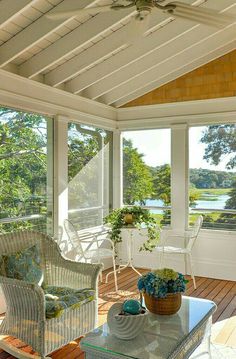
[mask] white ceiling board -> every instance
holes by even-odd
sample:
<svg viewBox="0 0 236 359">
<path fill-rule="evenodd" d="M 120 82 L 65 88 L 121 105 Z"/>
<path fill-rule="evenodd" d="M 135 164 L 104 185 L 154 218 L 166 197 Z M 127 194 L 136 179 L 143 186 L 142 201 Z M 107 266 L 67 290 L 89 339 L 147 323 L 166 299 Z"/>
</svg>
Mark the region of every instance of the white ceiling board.
<svg viewBox="0 0 236 359">
<path fill-rule="evenodd" d="M 4 25 L 0 29 L 0 67 L 6 71 L 19 74 L 24 78 L 30 78 L 32 82 L 42 82 L 50 88 L 58 88 L 67 95 L 77 94 L 76 98 L 96 99 L 97 103 L 103 102 L 116 107 L 142 95 L 163 84 L 223 54 L 227 50 L 233 49 L 236 34 L 235 30 L 224 29 L 217 33 L 218 28 L 212 28 L 189 21 L 176 19 L 157 9 L 153 9 L 148 31 L 135 41 L 130 39 L 130 19 L 136 7 L 124 10 L 114 11 L 92 15 L 78 15 L 58 20 L 49 19 L 45 14 L 51 14 L 55 11 L 62 11 L 80 7 L 100 6 L 111 0 L 0 0 L 0 22 Z M 208 1 L 182 0 L 182 2 L 213 9 L 230 14 L 234 13 L 236 19 L 236 0 Z"/>
<path fill-rule="evenodd" d="M 172 38 L 170 42 L 165 42 L 162 47 L 158 48 L 150 54 L 147 55 L 122 68 L 122 71 L 117 71 L 111 75 L 87 89 L 83 94 L 88 98 L 95 99 L 102 95 L 107 93 L 139 75 L 154 67 L 159 67 L 161 68 L 163 63 L 168 59 L 172 58 L 176 56 L 187 48 L 192 47 L 193 41 L 195 42 L 205 38 L 205 32 L 203 35 L 202 27 L 198 27 L 190 29 L 175 38 Z M 209 29 L 209 34 L 212 34 L 212 29 Z"/>
<path fill-rule="evenodd" d="M 123 18 L 128 16 L 131 12 L 130 9 L 119 12 L 114 12 L 109 16 L 105 13 L 100 14 L 94 17 L 77 28 L 62 38 L 55 42 L 49 47 L 38 55 L 33 58 L 27 62 L 20 68 L 20 72 L 23 76 L 30 77 L 44 70 L 48 67 L 85 44 L 89 41 L 91 41 L 95 38 L 101 33 L 105 31 L 115 23 L 119 21 Z"/>
<path fill-rule="evenodd" d="M 133 92 L 128 95 L 126 95 L 117 101 L 113 103 L 113 107 L 119 107 L 139 97 L 168 83 L 201 66 L 208 63 L 213 60 L 236 49 L 236 42 L 235 40 L 211 52 L 208 52 L 206 55 L 199 58 L 188 64 L 184 65 L 179 68 L 174 70 L 166 75 L 162 78 L 158 80 L 153 81 L 147 84 Z"/>
<path fill-rule="evenodd" d="M 90 67 L 94 64 L 98 62 L 102 62 L 105 57 L 110 54 L 128 44 L 129 40 L 127 37 L 127 27 L 130 25 L 124 26 L 118 30 L 114 32 L 109 36 L 92 47 L 88 50 L 77 56 L 48 74 L 45 78 L 45 82 L 51 86 L 55 86 L 63 81 L 67 81 L 71 78 L 75 76 L 80 72 Z M 156 25 L 156 21 L 152 18 L 149 28 L 153 28 L 154 25 Z"/>
<path fill-rule="evenodd" d="M 28 49 L 39 41 L 58 28 L 70 20 L 70 19 L 51 20 L 44 15 L 30 25 L 12 38 L 6 43 L 0 47 L 0 68 L 22 53 L 24 51 Z M 65 0 L 55 7 L 59 10 L 64 10 L 75 6 L 75 0 Z M 82 7 L 88 6 L 95 1 L 89 0 L 81 0 L 80 3 Z M 53 12 L 55 8 L 54 8 L 47 13 Z"/>
<path fill-rule="evenodd" d="M 134 61 L 129 61 L 119 70 L 121 62 L 117 63 L 117 70 L 104 78 L 99 83 L 95 84 L 83 92 L 83 96 L 93 99 L 95 99 L 109 92 L 113 89 L 135 77 L 145 72 L 155 66 L 161 65 L 163 61 L 173 56 L 182 51 L 186 48 L 196 44 L 200 41 L 215 33 L 216 29 L 212 27 L 201 25 L 191 31 L 184 31 L 179 30 L 176 37 L 173 36 L 170 42 L 163 41 L 163 46 L 158 48 L 150 54 L 146 51 L 145 55 L 140 58 L 136 56 Z M 172 25 L 170 25 L 164 30 L 168 35 Z M 127 59 L 127 49 L 122 55 Z M 181 30 L 181 25 L 185 22 L 178 20 Z M 143 44 L 141 42 L 139 47 L 143 48 Z M 178 24 L 172 23 L 174 28 Z M 160 39 L 162 39 L 161 33 L 159 31 Z"/>
<path fill-rule="evenodd" d="M 188 23 L 176 20 L 162 27 L 155 32 L 148 36 L 140 38 L 138 41 L 121 53 L 116 55 L 115 57 L 104 62 L 95 67 L 91 70 L 79 76 L 72 80 L 67 83 L 67 90 L 73 93 L 77 93 L 104 78 L 122 69 L 130 63 L 131 64 L 139 58 L 145 57 L 147 54 L 151 54 L 155 49 L 159 48 L 178 36 L 192 27 L 198 26 L 189 22 Z M 164 14 L 162 20 L 166 19 Z"/>
<path fill-rule="evenodd" d="M 137 90 L 141 88 L 147 84 L 152 82 L 159 78 L 163 77 L 174 69 L 178 69 L 182 67 L 186 64 L 190 63 L 203 56 L 213 51 L 218 48 L 222 47 L 236 39 L 236 25 L 231 25 L 229 28 L 222 30 L 206 39 L 205 40 L 195 44 L 171 58 L 165 61 L 159 69 L 159 65 L 153 66 L 150 70 L 147 68 L 146 72 L 139 75 L 123 84 L 102 97 L 101 102 L 108 104 L 111 104 Z M 211 61 L 212 59 L 208 60 Z"/>
</svg>

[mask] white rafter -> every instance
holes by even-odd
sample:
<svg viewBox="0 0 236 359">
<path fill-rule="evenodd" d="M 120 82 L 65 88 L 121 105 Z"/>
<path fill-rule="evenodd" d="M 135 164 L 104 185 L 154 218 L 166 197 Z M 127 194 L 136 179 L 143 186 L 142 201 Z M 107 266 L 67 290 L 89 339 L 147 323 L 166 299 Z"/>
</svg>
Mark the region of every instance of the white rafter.
<svg viewBox="0 0 236 359">
<path fill-rule="evenodd" d="M 112 104 L 134 92 L 148 84 L 153 82 L 164 77 L 169 73 L 179 69 L 187 64 L 192 63 L 196 60 L 212 52 L 218 48 L 222 47 L 236 39 L 236 25 L 232 25 L 226 29 L 219 31 L 213 35 L 210 36 L 203 41 L 201 41 L 194 45 L 189 47 L 172 58 L 167 60 L 162 64 L 161 68 L 155 66 L 145 72 L 134 78 L 132 78 L 128 81 L 107 94 L 100 97 L 99 100 L 100 101 L 107 104 Z M 193 67 L 194 70 L 194 64 Z"/>
<path fill-rule="evenodd" d="M 107 16 L 107 13 L 101 13 L 84 23 L 74 30 L 58 40 L 48 47 L 21 65 L 19 71 L 20 75 L 30 78 L 43 71 L 66 56 L 77 50 L 84 45 L 106 31 L 117 23 L 127 18 L 132 12 L 130 9 L 117 12 L 113 12 Z M 73 75 L 72 71 L 76 71 L 78 60 L 78 68 L 80 61 L 80 54 L 78 57 L 74 58 L 66 63 L 66 65 L 62 65 L 54 70 L 46 76 L 45 82 L 53 86 L 54 86 L 66 80 L 68 75 L 62 76 L 68 72 Z M 57 73 L 61 73 L 62 78 L 58 80 Z M 55 79 L 53 78 L 55 73 Z"/>
<path fill-rule="evenodd" d="M 67 83 L 66 87 L 68 91 L 74 93 L 78 93 L 88 87 L 96 83 L 106 77 L 121 70 L 128 64 L 132 64 L 139 58 L 144 58 L 147 54 L 151 54 L 155 49 L 159 48 L 167 42 L 171 41 L 172 39 L 186 31 L 190 28 L 197 26 L 190 23 L 183 23 L 176 20 L 168 25 L 167 28 L 164 27 L 153 33 L 147 37 L 141 38 L 132 46 L 128 48 L 124 51 L 98 65 L 97 66 L 78 76 Z M 177 28 L 175 27 L 177 22 Z"/>
<path fill-rule="evenodd" d="M 93 99 L 95 99 L 109 92 L 125 83 L 131 79 L 141 74 L 154 67 L 161 67 L 163 62 L 170 58 L 174 57 L 180 52 L 187 48 L 192 46 L 193 38 L 198 41 L 205 38 L 205 34 L 203 35 L 202 27 L 195 27 L 189 29 L 177 36 L 172 38 L 170 42 L 164 42 L 162 46 L 159 47 L 150 54 L 141 58 L 134 62 L 123 67 L 122 71 L 118 71 L 105 78 L 101 81 L 95 84 L 83 92 L 83 96 Z M 209 29 L 209 34 L 212 34 L 212 29 Z"/>
<path fill-rule="evenodd" d="M 58 28 L 70 21 L 70 18 L 65 19 L 55 20 L 50 19 L 45 16 L 41 16 L 40 18 L 24 29 L 5 43 L 0 47 L 0 67 L 2 67 L 14 59 L 22 53 L 34 45 L 38 42 L 43 39 Z M 64 0 L 55 7 L 53 9 L 49 10 L 47 14 L 52 13 L 56 9 L 63 11 L 69 9 L 76 7 L 74 5 L 79 3 L 75 0 Z M 90 0 L 80 0 L 80 6 L 85 7 L 91 4 L 97 2 Z"/>
<path fill-rule="evenodd" d="M 14 17 L 18 15 L 21 11 L 25 10 L 27 7 L 32 5 L 34 1 L 28 0 L 1 0 L 0 3 L 0 29 L 3 28 L 6 23 L 14 19 Z"/>
<path fill-rule="evenodd" d="M 127 36 L 127 27 L 129 24 L 126 26 L 124 26 L 116 31 L 112 34 L 103 40 L 102 40 L 90 48 L 76 56 L 70 60 L 53 70 L 45 76 L 45 83 L 46 83 L 52 86 L 56 86 L 62 82 L 67 81 L 71 78 L 76 76 L 79 72 L 83 71 L 97 63 L 98 61 L 100 62 L 110 54 L 114 53 L 113 52 L 128 46 L 130 40 Z M 150 22 L 148 32 L 152 29 L 157 26 L 156 19 L 152 18 Z M 158 20 L 162 22 L 163 19 L 167 19 L 165 15 L 162 15 Z"/>
<path fill-rule="evenodd" d="M 172 72 L 168 74 L 162 78 L 147 84 L 141 88 L 137 90 L 113 103 L 113 107 L 120 107 L 148 93 L 153 90 L 157 89 L 162 86 L 170 82 L 197 68 L 208 63 L 213 60 L 230 52 L 236 48 L 236 42 L 235 40 L 213 51 L 206 54 L 206 55 L 199 58 L 190 63 L 187 64 Z"/>
</svg>

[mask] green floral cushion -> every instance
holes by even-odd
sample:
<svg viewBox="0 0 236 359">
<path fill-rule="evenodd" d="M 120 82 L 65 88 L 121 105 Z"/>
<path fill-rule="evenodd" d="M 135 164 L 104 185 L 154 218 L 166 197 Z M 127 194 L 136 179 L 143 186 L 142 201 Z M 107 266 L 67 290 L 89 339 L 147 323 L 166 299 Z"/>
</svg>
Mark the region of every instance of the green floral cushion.
<svg viewBox="0 0 236 359">
<path fill-rule="evenodd" d="M 22 251 L 19 251 L 13 254 L 5 255 L 1 255 L 0 266 L 0 275 L 2 275 L 11 278 L 22 280 L 33 283 L 38 284 L 42 281 L 43 273 L 40 264 L 40 255 L 38 246 L 36 245 Z"/>
<path fill-rule="evenodd" d="M 50 286 L 45 286 L 44 288 L 46 307 L 46 318 L 49 319 L 57 317 L 61 315 L 65 309 L 70 308 L 77 308 L 86 303 L 94 300 L 95 296 L 95 290 L 88 288 L 78 290 L 66 287 Z"/>
</svg>

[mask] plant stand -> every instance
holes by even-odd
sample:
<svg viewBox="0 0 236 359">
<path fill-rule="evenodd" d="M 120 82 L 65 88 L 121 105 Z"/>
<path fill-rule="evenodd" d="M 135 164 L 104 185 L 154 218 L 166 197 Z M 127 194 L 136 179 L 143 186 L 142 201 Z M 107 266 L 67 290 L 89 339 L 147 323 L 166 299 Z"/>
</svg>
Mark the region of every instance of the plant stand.
<svg viewBox="0 0 236 359">
<path fill-rule="evenodd" d="M 138 229 L 137 228 L 133 226 L 128 226 L 124 228 L 127 229 L 128 233 L 128 237 L 126 242 L 127 246 L 127 257 L 128 255 L 127 263 L 119 265 L 118 269 L 115 271 L 119 273 L 122 270 L 128 267 L 129 267 L 134 271 L 140 276 L 143 275 L 134 267 L 133 262 L 133 256 L 134 238 L 134 231 Z M 109 275 L 114 273 L 114 271 L 110 271 L 106 276 L 106 283 L 108 279 L 108 277 Z"/>
</svg>

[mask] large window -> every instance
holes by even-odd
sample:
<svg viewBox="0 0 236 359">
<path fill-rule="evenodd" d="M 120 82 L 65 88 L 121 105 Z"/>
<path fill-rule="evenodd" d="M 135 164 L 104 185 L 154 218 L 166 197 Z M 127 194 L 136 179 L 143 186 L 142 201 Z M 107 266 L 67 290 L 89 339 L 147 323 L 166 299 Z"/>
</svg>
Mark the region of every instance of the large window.
<svg viewBox="0 0 236 359">
<path fill-rule="evenodd" d="M 215 229 L 236 230 L 236 128 L 235 124 L 224 124 L 220 125 L 214 125 L 198 127 L 191 127 L 189 131 L 189 149 L 190 153 L 189 157 L 190 161 L 189 164 L 190 170 L 189 174 L 190 182 L 190 223 L 192 223 L 198 214 L 202 214 L 204 218 L 203 227 L 208 228 Z"/>
<path fill-rule="evenodd" d="M 123 132 L 123 203 L 126 205 L 140 205 L 147 206 L 156 218 L 158 223 L 166 224 L 170 224 L 171 187 L 170 186 L 171 173 L 170 164 L 170 148 L 171 134 L 169 129 L 158 129 L 154 130 L 130 131 Z"/>
<path fill-rule="evenodd" d="M 109 208 L 112 208 L 112 133 L 98 128 L 73 123 L 69 123 L 68 130 L 68 175 L 69 179 L 68 190 L 68 218 L 80 229 L 97 226 L 103 224 L 103 219 L 109 212 Z"/>
<path fill-rule="evenodd" d="M 34 114 L 3 107 L 0 107 L 0 232 L 4 233 L 28 228 L 46 232 L 52 234 L 53 193 L 52 180 L 53 176 L 52 145 L 52 119 L 46 117 L 38 114 Z"/>
</svg>

